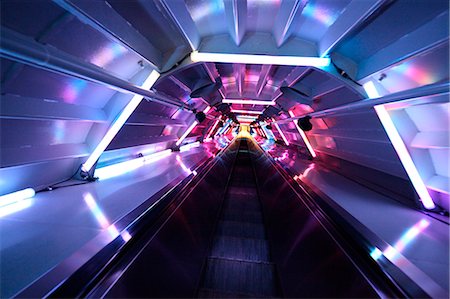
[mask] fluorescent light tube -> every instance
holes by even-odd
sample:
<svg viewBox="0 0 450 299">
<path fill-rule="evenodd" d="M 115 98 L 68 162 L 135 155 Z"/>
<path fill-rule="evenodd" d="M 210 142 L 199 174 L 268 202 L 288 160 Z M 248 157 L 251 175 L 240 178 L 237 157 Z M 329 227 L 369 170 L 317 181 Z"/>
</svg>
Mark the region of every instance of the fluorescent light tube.
<svg viewBox="0 0 450 299">
<path fill-rule="evenodd" d="M 238 63 L 247 64 L 262 64 L 279 65 L 302 66 L 325 67 L 330 64 L 330 58 L 311 57 L 289 56 L 255 55 L 257 54 L 243 54 L 221 53 L 208 53 L 193 51 L 191 54 L 191 60 L 194 62 Z"/>
<path fill-rule="evenodd" d="M 200 146 L 200 142 L 198 141 L 196 142 L 191 143 L 181 146 L 180 148 L 180 152 L 182 152 L 190 150 L 191 148 L 198 147 Z"/>
<path fill-rule="evenodd" d="M 379 98 L 380 96 L 373 82 L 374 81 L 369 81 L 363 84 L 364 91 L 365 90 L 369 98 Z"/>
<path fill-rule="evenodd" d="M 191 125 L 185 132 L 178 140 L 176 143 L 177 146 L 179 146 L 182 142 L 189 134 L 195 127 L 198 123 L 198 121 L 194 121 Z"/>
<path fill-rule="evenodd" d="M 225 103 L 236 104 L 240 104 L 259 105 L 272 105 L 270 106 L 276 105 L 275 101 L 252 100 L 234 99 L 223 99 L 222 102 Z"/>
<path fill-rule="evenodd" d="M 135 94 L 130 101 L 120 113 L 111 126 L 108 131 L 94 150 L 86 161 L 86 162 L 82 164 L 81 170 L 87 172 L 89 171 L 96 162 L 107 147 L 125 123 L 129 117 L 134 111 L 143 99 L 143 96 Z M 157 71 L 153 70 L 141 86 L 141 88 L 149 90 L 154 84 L 156 82 L 160 75 Z"/>
<path fill-rule="evenodd" d="M 247 110 L 243 110 L 231 109 L 231 112 L 235 113 L 250 114 L 255 114 L 259 115 L 263 113 L 262 111 L 257 111 Z"/>
<path fill-rule="evenodd" d="M 171 150 L 168 149 L 163 151 L 154 153 L 146 156 L 126 161 L 110 165 L 96 169 L 94 176 L 98 177 L 100 181 L 107 179 L 127 173 L 136 169 L 142 166 L 159 160 L 171 154 Z"/>
<path fill-rule="evenodd" d="M 0 196 L 0 207 L 1 207 L 26 199 L 30 198 L 35 196 L 35 190 L 31 188 L 27 188 L 19 191 Z"/>
<path fill-rule="evenodd" d="M 312 157 L 316 157 L 317 156 L 305 133 L 304 132 L 298 125 L 296 120 L 293 121 L 293 122 L 297 129 L 305 144 Z M 291 111 L 289 111 L 289 115 L 292 117 L 294 117 L 295 116 L 293 112 Z"/>
<path fill-rule="evenodd" d="M 211 107 L 212 106 L 207 106 L 203 111 L 203 112 L 205 115 L 210 111 Z"/>
<path fill-rule="evenodd" d="M 391 118 L 384 105 L 378 105 L 373 107 L 374 108 L 390 140 L 395 150 L 415 189 L 418 194 L 423 205 L 427 209 L 431 209 L 435 208 L 435 205 L 409 153 Z"/>
<path fill-rule="evenodd" d="M 219 120 L 218 118 L 212 127 L 209 131 L 207 135 L 206 136 L 205 141 L 209 139 L 210 136 L 218 124 L 221 120 L 220 117 Z"/>
<path fill-rule="evenodd" d="M 289 145 L 289 143 L 286 138 L 284 134 L 277 123 L 273 123 L 277 129 L 283 140 L 288 147 Z"/>
</svg>

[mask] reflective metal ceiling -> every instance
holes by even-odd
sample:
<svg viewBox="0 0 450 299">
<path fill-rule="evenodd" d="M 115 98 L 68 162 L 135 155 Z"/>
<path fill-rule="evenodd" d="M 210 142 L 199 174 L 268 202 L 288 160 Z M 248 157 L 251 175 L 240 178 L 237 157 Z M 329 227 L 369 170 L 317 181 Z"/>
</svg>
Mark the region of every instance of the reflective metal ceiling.
<svg viewBox="0 0 450 299">
<path fill-rule="evenodd" d="M 62 56 L 69 55 L 74 65 L 88 66 L 132 87 L 139 86 L 153 68 L 163 73 L 151 92 L 139 106 L 109 146 L 107 159 L 132 157 L 143 150 L 154 151 L 172 147 L 194 119 L 193 109 L 202 110 L 209 105 L 216 107 L 210 113 L 211 117 L 189 135 L 187 142 L 200 139 L 224 110 L 223 98 L 277 100 L 274 107 L 231 105 L 233 110 L 249 109 L 264 112 L 263 116 L 280 120 L 289 117 L 288 110 L 300 115 L 363 100 L 368 97 L 360 85 L 372 80 L 382 96 L 449 81 L 448 40 L 448 1 L 444 0 L 282 0 L 110 0 L 106 1 L 58 0 L 13 1 L 3 0 L 1 4 L 2 48 L 1 57 L 1 175 L 0 194 L 31 186 L 47 185 L 71 176 L 93 150 L 119 113 L 132 97 L 130 93 L 109 83 L 49 68 L 44 58 L 39 65 L 25 61 L 18 46 L 11 55 L 8 41 L 15 40 L 53 49 Z M 402 177 L 405 173 L 373 109 L 364 109 L 343 115 L 314 118 L 314 130 L 307 134 L 318 151 Z M 207 63 L 192 63 L 188 55 L 194 50 L 209 52 L 331 57 L 333 65 L 323 69 L 299 66 Z M 222 82 L 222 87 L 199 98 L 189 97 L 193 91 L 217 81 Z M 292 143 L 302 144 L 294 126 L 292 123 L 281 126 Z M 440 161 L 439 155 L 427 150 L 429 160 Z M 444 115 L 439 122 L 444 124 L 448 115 Z M 284 93 L 281 87 L 292 87 Z M 418 118 L 410 115 L 413 123 Z"/>
</svg>

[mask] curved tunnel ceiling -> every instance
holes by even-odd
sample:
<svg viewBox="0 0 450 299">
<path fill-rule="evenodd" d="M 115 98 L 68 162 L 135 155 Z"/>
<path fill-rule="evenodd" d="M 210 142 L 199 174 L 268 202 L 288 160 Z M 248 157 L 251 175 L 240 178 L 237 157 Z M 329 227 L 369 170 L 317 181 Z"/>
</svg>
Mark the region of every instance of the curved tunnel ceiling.
<svg viewBox="0 0 450 299">
<path fill-rule="evenodd" d="M 443 0 L 426 1 L 386 0 L 291 0 L 249 0 L 123 1 L 117 0 L 99 1 L 61 0 L 18 1 L 6 0 L 1 2 L 2 50 L 1 168 L 3 173 L 13 179 L 1 182 L 0 191 L 6 193 L 29 186 L 47 185 L 71 176 L 92 152 L 120 112 L 134 95 L 129 91 L 141 84 L 153 69 L 161 72 L 160 78 L 109 145 L 99 163 L 131 157 L 143 151 L 151 152 L 173 147 L 196 117 L 190 110 L 200 111 L 209 106 L 214 107 L 207 118 L 190 133 L 185 142 L 200 140 L 214 123 L 214 119 L 230 111 L 251 110 L 262 112 L 261 117 L 277 120 L 310 113 L 359 101 L 368 98 L 361 84 L 372 81 L 382 96 L 448 81 L 448 2 Z M 402 177 L 405 173 L 374 111 L 365 109 L 347 116 L 313 118 L 314 129 L 308 136 L 318 151 Z M 192 63 L 189 54 L 195 50 L 200 52 L 317 57 L 331 57 L 331 66 L 322 68 L 265 64 Z M 48 66 L 48 56 L 36 64 L 5 52 L 6 41 L 23 41 L 71 60 L 79 66 L 87 66 L 90 72 L 101 73 L 103 77 L 79 75 Z M 275 106 L 223 104 L 224 99 L 276 100 Z M 301 140 L 292 124 L 284 124 L 283 129 L 294 145 Z M 197 91 L 203 96 L 194 98 L 190 95 Z"/>
</svg>

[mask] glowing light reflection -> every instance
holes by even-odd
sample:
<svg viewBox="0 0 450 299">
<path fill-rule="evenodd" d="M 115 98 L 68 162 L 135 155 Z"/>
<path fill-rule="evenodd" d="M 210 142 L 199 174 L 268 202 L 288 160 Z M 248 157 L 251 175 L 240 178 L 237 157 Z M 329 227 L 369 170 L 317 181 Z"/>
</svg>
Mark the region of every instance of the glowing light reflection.
<svg viewBox="0 0 450 299">
<path fill-rule="evenodd" d="M 180 166 L 188 175 L 193 174 L 194 176 L 198 174 L 197 173 L 195 170 L 193 171 L 184 164 L 180 155 L 177 155 L 176 158 L 177 161 Z"/>
<path fill-rule="evenodd" d="M 127 52 L 127 49 L 119 44 L 115 43 L 113 43 L 108 46 L 103 48 L 102 49 L 102 50 L 91 59 L 91 63 L 101 67 L 103 67 L 107 65 L 115 59 L 123 54 Z"/>
<path fill-rule="evenodd" d="M 334 23 L 338 16 L 338 14 L 334 14 L 329 10 L 325 7 L 322 7 L 316 3 L 311 2 L 306 5 L 306 6 L 303 11 L 302 14 L 318 21 L 322 24 L 326 26 L 330 26 Z"/>
<path fill-rule="evenodd" d="M 373 259 L 376 260 L 380 258 L 383 255 L 391 261 L 394 261 L 400 257 L 401 252 L 405 250 L 410 243 L 422 232 L 430 225 L 430 222 L 424 219 L 422 219 L 404 233 L 394 245 L 395 246 L 388 246 L 382 253 L 378 248 L 374 248 L 370 254 Z"/>
<path fill-rule="evenodd" d="M 120 233 L 114 224 L 110 224 L 107 218 L 103 212 L 100 208 L 92 195 L 88 191 L 82 195 L 86 204 L 97 221 L 103 229 L 106 229 L 109 234 L 113 239 L 121 235 L 122 239 L 126 242 L 130 240 L 131 236 L 128 231 L 125 230 L 124 232 Z"/>
<path fill-rule="evenodd" d="M 69 82 L 65 87 L 63 91 L 63 96 L 64 100 L 70 103 L 74 103 L 76 99 L 80 96 L 81 92 L 87 87 L 87 81 L 80 79 L 76 78 L 72 78 Z"/>
</svg>

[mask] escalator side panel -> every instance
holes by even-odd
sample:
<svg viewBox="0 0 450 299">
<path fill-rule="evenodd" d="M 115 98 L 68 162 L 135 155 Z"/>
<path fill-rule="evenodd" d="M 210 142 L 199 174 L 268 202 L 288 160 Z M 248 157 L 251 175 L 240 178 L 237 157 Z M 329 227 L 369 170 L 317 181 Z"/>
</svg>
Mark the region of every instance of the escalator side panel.
<svg viewBox="0 0 450 299">
<path fill-rule="evenodd" d="M 277 266 L 282 291 L 286 297 L 294 297 L 369 298 L 378 296 L 371 286 L 319 222 L 291 189 L 289 185 L 273 166 L 267 158 L 261 155 L 257 148 L 253 148 L 254 164 L 268 237 L 273 261 Z"/>
<path fill-rule="evenodd" d="M 195 295 L 202 271 L 202 264 L 206 257 L 214 230 L 215 222 L 223 200 L 223 193 L 234 158 L 232 147 L 230 150 L 215 167 L 188 196 L 183 203 L 168 220 L 154 237 L 143 249 L 134 261 L 107 293 L 106 297 L 116 298 L 135 297 L 191 297 Z"/>
</svg>

